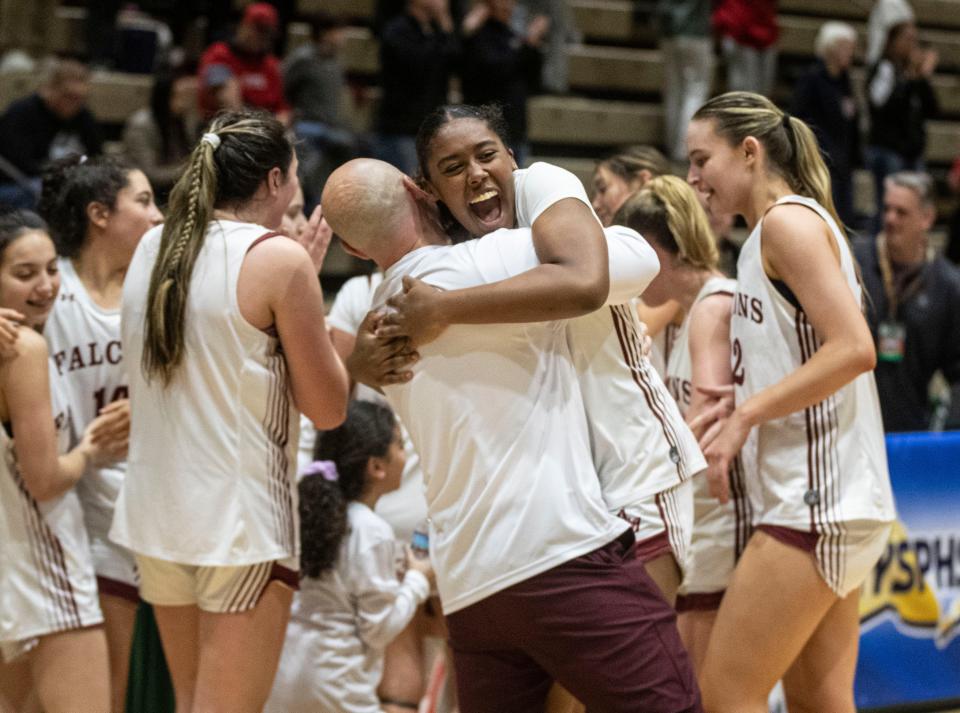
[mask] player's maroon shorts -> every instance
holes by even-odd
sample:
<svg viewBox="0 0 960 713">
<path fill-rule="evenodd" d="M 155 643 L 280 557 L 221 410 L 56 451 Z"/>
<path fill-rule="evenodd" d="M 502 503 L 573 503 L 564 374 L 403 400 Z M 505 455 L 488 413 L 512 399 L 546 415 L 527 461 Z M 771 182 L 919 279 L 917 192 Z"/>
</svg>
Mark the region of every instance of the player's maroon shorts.
<svg viewBox="0 0 960 713">
<path fill-rule="evenodd" d="M 510 587 L 447 617 L 455 668 L 461 713 L 528 713 L 542 710 L 552 681 L 557 680 L 594 713 L 700 713 L 702 709 L 694 673 L 676 629 L 675 616 L 635 555 L 632 530 L 605 546 Z"/>
</svg>

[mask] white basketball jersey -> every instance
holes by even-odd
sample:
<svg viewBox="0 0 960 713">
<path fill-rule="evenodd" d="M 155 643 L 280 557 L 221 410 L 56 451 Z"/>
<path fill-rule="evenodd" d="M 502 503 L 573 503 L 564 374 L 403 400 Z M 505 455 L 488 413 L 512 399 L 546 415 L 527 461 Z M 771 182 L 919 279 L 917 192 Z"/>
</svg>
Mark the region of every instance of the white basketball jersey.
<svg viewBox="0 0 960 713">
<path fill-rule="evenodd" d="M 692 362 L 689 349 L 690 316 L 688 312 L 676 333 L 665 369 L 666 376 L 665 381 L 671 394 L 678 404 L 681 413 L 685 416 L 690 405 L 692 394 Z M 727 294 L 732 296 L 736 289 L 736 280 L 715 276 L 707 280 L 695 298 L 693 305 L 714 294 Z"/>
<path fill-rule="evenodd" d="M 671 321 L 656 335 L 652 339 L 652 345 L 649 360 L 654 369 L 666 380 L 666 372 L 667 366 L 673 351 L 678 334 L 678 326 Z"/>
<path fill-rule="evenodd" d="M 706 464 L 694 437 L 660 377 L 643 355 L 639 331 L 639 318 L 630 302 L 608 307 L 569 321 L 567 325 L 569 342 L 586 411 L 594 465 L 600 479 L 604 500 L 612 513 L 627 510 L 642 500 L 676 485 L 706 468 Z"/>
<path fill-rule="evenodd" d="M 835 536 L 842 530 L 842 523 L 853 520 L 889 521 L 895 517 L 877 392 L 873 373 L 864 373 L 824 400 L 801 411 L 762 424 L 752 430 L 742 452 L 747 478 L 747 488 L 757 523 L 778 525 Z M 762 219 L 744 244 L 738 262 L 738 284 L 731 324 L 731 354 L 737 403 L 777 383 L 804 364 L 816 352 L 821 343 L 802 308 L 783 295 L 765 272 L 761 256 Z M 793 195 L 782 198 L 776 204 L 793 203 L 809 207 L 827 223 L 839 249 L 841 270 L 858 305 L 862 298 L 850 249 L 832 217 L 814 199 Z"/>
<path fill-rule="evenodd" d="M 680 590 L 682 595 L 720 592 L 725 588 L 736 561 L 749 539 L 751 523 L 748 501 L 744 492 L 742 466 L 739 456 L 731 463 L 729 476 L 730 500 L 723 505 L 710 492 L 708 479 L 704 476 L 693 481 L 694 516 L 693 529 L 687 564 Z M 693 394 L 693 368 L 689 345 L 691 308 L 676 332 L 666 369 L 666 383 L 682 414 L 686 417 Z M 695 298 L 694 305 L 711 295 L 720 294 L 734 295 L 736 288 L 736 280 L 718 276 L 708 279 Z"/>
<path fill-rule="evenodd" d="M 270 232 L 261 226 L 230 221 L 211 221 L 193 271 L 185 315 L 185 356 L 168 386 L 158 378 L 147 381 L 141 368 L 147 295 L 150 276 L 159 251 L 162 225 L 147 232 L 134 255 L 124 286 L 122 332 L 129 359 L 132 418 L 128 473 L 118 498 L 111 538 L 139 554 L 184 564 L 208 566 L 237 566 L 297 556 L 299 548 L 295 477 L 299 421 L 290 392 L 287 369 L 279 340 L 250 325 L 241 314 L 237 302 L 237 283 L 244 258 L 255 241 Z"/>
<path fill-rule="evenodd" d="M 52 358 L 63 380 L 76 429 L 80 434 L 106 404 L 129 396 L 120 335 L 120 310 L 106 310 L 95 303 L 80 280 L 70 260 L 62 257 L 58 262 L 61 276 L 61 288 L 55 307 L 45 325 L 44 332 Z M 83 504 L 86 523 L 92 537 L 105 537 L 112 521 L 114 504 L 126 471 L 126 462 L 119 462 L 108 466 L 89 469 L 77 486 L 77 492 Z"/>
<path fill-rule="evenodd" d="M 95 625 L 102 621 L 97 596 L 96 581 L 80 503 L 74 489 L 39 504 L 29 492 L 18 469 L 13 444 L 5 423 L 0 432 L 0 568 L 0 643 L 9 644 L 52 633 Z M 51 359 L 51 389 L 59 452 L 64 453 L 70 447 L 72 428 L 70 411 L 54 363 Z"/>
</svg>

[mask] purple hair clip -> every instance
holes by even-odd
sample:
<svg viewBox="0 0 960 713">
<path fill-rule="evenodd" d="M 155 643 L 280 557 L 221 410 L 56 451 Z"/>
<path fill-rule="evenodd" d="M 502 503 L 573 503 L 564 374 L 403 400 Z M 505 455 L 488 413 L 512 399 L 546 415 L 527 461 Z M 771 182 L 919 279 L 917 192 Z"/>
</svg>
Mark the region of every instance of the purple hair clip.
<svg viewBox="0 0 960 713">
<path fill-rule="evenodd" d="M 307 476 L 320 475 L 326 480 L 330 482 L 336 482 L 339 478 L 335 462 L 328 460 L 314 461 L 305 467 L 302 474 L 305 478 Z"/>
</svg>

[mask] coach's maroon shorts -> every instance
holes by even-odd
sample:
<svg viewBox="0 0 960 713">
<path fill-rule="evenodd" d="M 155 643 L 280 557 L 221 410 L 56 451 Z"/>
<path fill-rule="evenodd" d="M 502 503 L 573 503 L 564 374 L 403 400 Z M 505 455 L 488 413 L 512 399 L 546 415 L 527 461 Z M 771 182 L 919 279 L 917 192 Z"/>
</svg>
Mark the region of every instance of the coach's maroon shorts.
<svg viewBox="0 0 960 713">
<path fill-rule="evenodd" d="M 677 633 L 675 615 L 635 555 L 632 530 L 605 546 L 496 593 L 447 617 L 461 713 L 528 713 L 542 711 L 552 680 L 557 680 L 584 704 L 590 713 L 700 713 L 702 709 L 693 669 Z"/>
</svg>

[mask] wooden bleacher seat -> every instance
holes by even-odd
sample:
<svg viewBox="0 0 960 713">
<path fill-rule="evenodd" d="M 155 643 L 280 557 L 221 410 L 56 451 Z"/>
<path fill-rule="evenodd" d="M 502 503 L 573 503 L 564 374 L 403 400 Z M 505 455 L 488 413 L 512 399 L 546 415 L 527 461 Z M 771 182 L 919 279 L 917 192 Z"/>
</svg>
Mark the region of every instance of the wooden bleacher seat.
<svg viewBox="0 0 960 713">
<path fill-rule="evenodd" d="M 849 20 L 854 19 L 866 20 L 873 2 L 862 0 L 839 2 L 832 0 L 780 0 L 778 5 L 779 11 L 783 14 L 795 14 L 819 16 L 824 18 Z M 920 26 L 955 28 L 960 29 L 960 2 L 956 0 L 910 0 Z"/>
<path fill-rule="evenodd" d="M 364 20 L 369 22 L 373 17 L 375 12 L 376 0 L 297 0 L 297 10 L 300 15 L 310 16 L 321 11 L 350 20 Z"/>
<path fill-rule="evenodd" d="M 540 96 L 531 98 L 528 104 L 529 138 L 532 142 L 586 146 L 613 146 L 634 143 L 662 144 L 662 110 L 659 104 L 591 99 L 580 97 Z"/>
</svg>

